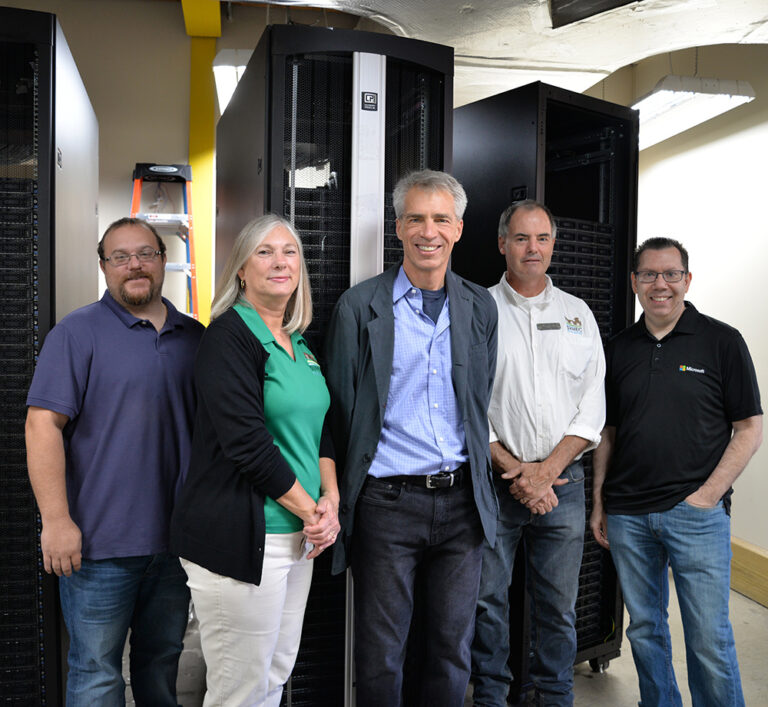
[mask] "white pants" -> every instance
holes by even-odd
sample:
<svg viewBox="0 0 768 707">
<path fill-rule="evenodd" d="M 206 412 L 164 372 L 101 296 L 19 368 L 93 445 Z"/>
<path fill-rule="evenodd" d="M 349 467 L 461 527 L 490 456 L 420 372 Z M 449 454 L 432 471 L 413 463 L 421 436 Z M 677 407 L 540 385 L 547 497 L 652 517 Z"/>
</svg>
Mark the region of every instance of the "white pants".
<svg viewBox="0 0 768 707">
<path fill-rule="evenodd" d="M 181 563 L 188 576 L 188 583 L 200 626 L 201 646 L 207 669 L 206 679 L 207 687 L 203 707 L 249 707 L 254 706 L 279 707 L 284 684 L 292 672 L 299 646 L 305 608 L 311 581 L 313 561 L 307 560 L 303 533 L 266 534 L 262 579 L 259 587 L 211 572 L 192 562 L 182 559 Z"/>
</svg>

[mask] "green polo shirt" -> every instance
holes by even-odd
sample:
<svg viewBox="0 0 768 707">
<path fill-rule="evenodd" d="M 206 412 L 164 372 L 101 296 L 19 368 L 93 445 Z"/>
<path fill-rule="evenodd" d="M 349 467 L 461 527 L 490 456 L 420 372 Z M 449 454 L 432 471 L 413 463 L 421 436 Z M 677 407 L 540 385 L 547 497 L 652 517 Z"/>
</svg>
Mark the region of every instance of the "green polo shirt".
<svg viewBox="0 0 768 707">
<path fill-rule="evenodd" d="M 300 332 L 294 332 L 291 336 L 294 358 L 278 343 L 256 310 L 237 303 L 234 308 L 268 353 L 266 364 L 263 396 L 265 424 L 275 443 L 295 474 L 301 485 L 312 498 L 318 500 L 320 493 L 319 448 L 324 419 L 330 403 L 330 396 L 318 362 Z M 267 533 L 289 533 L 302 530 L 304 522 L 268 496 L 264 506 Z"/>
</svg>

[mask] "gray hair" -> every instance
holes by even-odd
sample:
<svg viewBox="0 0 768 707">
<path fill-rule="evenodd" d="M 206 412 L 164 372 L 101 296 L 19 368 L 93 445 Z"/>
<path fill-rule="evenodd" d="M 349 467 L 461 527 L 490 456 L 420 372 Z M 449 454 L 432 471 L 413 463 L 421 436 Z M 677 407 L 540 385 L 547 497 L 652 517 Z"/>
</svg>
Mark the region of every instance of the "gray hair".
<svg viewBox="0 0 768 707">
<path fill-rule="evenodd" d="M 674 239 L 667 237 L 654 237 L 648 239 L 638 246 L 633 255 L 633 272 L 637 271 L 641 254 L 647 250 L 661 250 L 669 248 L 674 248 L 679 251 L 683 268 L 687 274 L 689 266 L 689 257 L 688 252 L 680 242 Z"/>
<path fill-rule="evenodd" d="M 404 215 L 406 194 L 412 189 L 417 188 L 429 192 L 446 191 L 453 197 L 455 215 L 458 221 L 462 219 L 468 201 L 466 193 L 461 184 L 452 176 L 446 172 L 430 170 L 414 171 L 399 180 L 396 185 L 393 192 L 393 203 L 396 216 L 399 220 Z"/>
<path fill-rule="evenodd" d="M 249 222 L 237 236 L 233 248 L 221 274 L 211 308 L 211 321 L 215 319 L 237 303 L 250 307 L 252 306 L 245 297 L 240 287 L 238 272 L 260 244 L 274 229 L 281 226 L 290 232 L 297 244 L 300 258 L 300 272 L 298 285 L 288 302 L 285 314 L 283 328 L 289 335 L 297 331 L 303 333 L 310 323 L 312 316 L 312 305 L 310 284 L 301 240 L 297 232 L 289 222 L 279 216 L 268 214 Z"/>
<path fill-rule="evenodd" d="M 514 214 L 518 209 L 522 209 L 530 211 L 537 209 L 542 210 L 548 217 L 550 224 L 552 238 L 556 238 L 556 226 L 554 216 L 549 208 L 542 203 L 532 199 L 527 199 L 514 202 L 504 210 L 499 220 L 498 237 L 504 239 L 508 234 L 509 224 Z"/>
</svg>

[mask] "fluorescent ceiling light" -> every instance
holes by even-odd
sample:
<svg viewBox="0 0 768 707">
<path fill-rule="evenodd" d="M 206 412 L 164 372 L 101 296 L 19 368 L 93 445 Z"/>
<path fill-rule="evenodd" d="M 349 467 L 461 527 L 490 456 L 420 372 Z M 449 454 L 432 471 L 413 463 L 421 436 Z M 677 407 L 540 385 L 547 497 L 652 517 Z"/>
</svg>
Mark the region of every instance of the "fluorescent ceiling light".
<svg viewBox="0 0 768 707">
<path fill-rule="evenodd" d="M 659 81 L 651 92 L 632 106 L 640 111 L 639 150 L 644 149 L 709 120 L 755 98 L 751 85 L 747 81 L 726 80 L 685 76 L 667 75 Z"/>
<path fill-rule="evenodd" d="M 237 49 L 226 49 L 219 52 L 214 59 L 213 68 L 219 106 L 219 113 L 223 113 L 233 94 L 251 56 L 253 50 Z"/>
</svg>

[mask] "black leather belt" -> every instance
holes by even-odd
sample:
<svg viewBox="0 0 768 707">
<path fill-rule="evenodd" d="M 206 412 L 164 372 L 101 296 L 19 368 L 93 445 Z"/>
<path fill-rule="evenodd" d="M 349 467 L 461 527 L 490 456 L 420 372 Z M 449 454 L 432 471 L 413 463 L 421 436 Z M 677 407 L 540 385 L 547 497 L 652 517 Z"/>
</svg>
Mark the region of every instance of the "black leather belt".
<svg viewBox="0 0 768 707">
<path fill-rule="evenodd" d="M 440 489 L 461 486 L 464 478 L 465 464 L 450 472 L 440 472 L 428 475 L 404 475 L 381 477 L 377 480 L 397 484 L 401 483 L 430 489 Z"/>
</svg>

